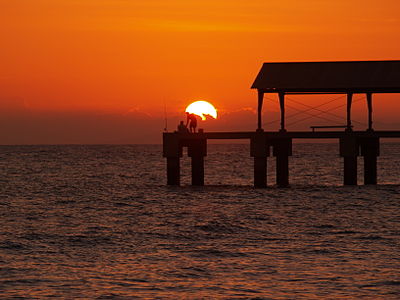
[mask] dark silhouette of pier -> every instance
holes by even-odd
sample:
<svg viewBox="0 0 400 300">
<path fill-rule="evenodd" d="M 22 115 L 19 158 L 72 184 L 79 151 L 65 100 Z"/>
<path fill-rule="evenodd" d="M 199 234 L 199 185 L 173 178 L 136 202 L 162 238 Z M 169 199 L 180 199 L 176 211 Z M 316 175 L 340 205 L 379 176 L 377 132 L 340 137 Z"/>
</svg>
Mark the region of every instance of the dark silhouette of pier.
<svg viewBox="0 0 400 300">
<path fill-rule="evenodd" d="M 380 149 L 380 138 L 400 138 L 400 130 L 380 131 L 373 130 L 372 107 L 373 94 L 380 93 L 400 93 L 400 61 L 349 61 L 341 62 L 264 63 L 252 87 L 258 91 L 258 111 L 257 129 L 253 132 L 204 132 L 200 130 L 196 133 L 163 133 L 163 156 L 167 158 L 167 185 L 180 185 L 180 162 L 183 147 L 188 147 L 188 154 L 192 162 L 192 185 L 204 185 L 204 158 L 207 154 L 207 139 L 250 139 L 250 156 L 254 158 L 254 187 L 267 187 L 267 158 L 272 154 L 276 159 L 276 184 L 281 187 L 289 186 L 289 158 L 292 154 L 292 139 L 339 139 L 339 154 L 343 159 L 344 177 L 342 182 L 346 185 L 357 185 L 357 157 L 361 155 L 364 159 L 364 184 L 377 184 L 377 159 Z M 347 124 L 342 126 L 312 126 L 312 131 L 287 131 L 285 127 L 285 96 L 294 94 L 345 94 L 347 99 Z M 264 97 L 265 93 L 278 93 L 281 113 L 279 132 L 264 131 L 261 118 Z M 351 115 L 352 98 L 354 94 L 366 94 L 368 113 L 368 128 L 364 131 L 353 131 Z M 322 129 L 338 128 L 344 128 L 344 131 L 318 131 Z"/>
</svg>

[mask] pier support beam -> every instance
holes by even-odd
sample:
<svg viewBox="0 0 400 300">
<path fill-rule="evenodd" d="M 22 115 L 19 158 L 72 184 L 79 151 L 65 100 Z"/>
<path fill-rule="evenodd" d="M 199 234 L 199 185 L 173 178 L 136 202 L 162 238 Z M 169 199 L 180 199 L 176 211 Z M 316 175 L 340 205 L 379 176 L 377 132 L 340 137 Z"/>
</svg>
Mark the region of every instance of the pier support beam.
<svg viewBox="0 0 400 300">
<path fill-rule="evenodd" d="M 376 185 L 377 183 L 377 156 L 370 155 L 372 156 L 367 155 L 369 156 L 364 156 L 364 184 L 367 185 Z"/>
<path fill-rule="evenodd" d="M 167 185 L 175 185 L 179 186 L 180 184 L 180 158 L 178 157 L 167 157 Z"/>
<path fill-rule="evenodd" d="M 344 185 L 357 185 L 357 158 L 359 154 L 359 147 L 357 139 L 353 136 L 346 137 L 340 138 L 340 154 L 344 159 Z"/>
<path fill-rule="evenodd" d="M 292 138 L 280 138 L 273 141 L 273 154 L 276 158 L 276 183 L 278 187 L 287 187 L 289 184 L 289 158 L 292 154 Z"/>
<path fill-rule="evenodd" d="M 191 157 L 192 184 L 192 185 L 197 186 L 204 186 L 204 158 L 207 154 L 207 139 L 197 139 L 195 140 L 191 140 L 188 144 L 188 156 Z"/>
<path fill-rule="evenodd" d="M 182 147 L 180 143 L 179 136 L 176 134 L 163 134 L 163 156 L 167 158 L 167 185 L 180 185 L 180 157 L 182 157 Z"/>
<path fill-rule="evenodd" d="M 289 186 L 289 171 L 288 156 L 286 155 L 280 155 L 276 156 L 276 182 L 278 186 L 279 187 L 285 187 Z"/>
<path fill-rule="evenodd" d="M 192 185 L 197 186 L 203 186 L 204 184 L 204 157 L 202 156 L 192 156 L 191 159 L 192 180 Z"/>
<path fill-rule="evenodd" d="M 259 188 L 263 188 L 267 187 L 267 157 L 254 157 L 254 187 Z"/>
<path fill-rule="evenodd" d="M 364 158 L 364 184 L 368 185 L 369 184 L 373 184 L 371 185 L 377 184 L 377 158 L 379 155 L 379 138 L 373 138 L 364 138 L 360 140 L 361 154 Z"/>
<path fill-rule="evenodd" d="M 270 154 L 269 151 L 269 147 L 267 146 L 266 135 L 261 132 L 257 132 L 255 136 L 251 138 L 250 145 L 250 154 L 254 159 L 254 187 L 259 188 L 265 188 L 267 185 L 267 158 Z"/>
<path fill-rule="evenodd" d="M 345 157 L 344 158 L 344 185 L 357 185 L 357 156 L 347 156 Z"/>
</svg>

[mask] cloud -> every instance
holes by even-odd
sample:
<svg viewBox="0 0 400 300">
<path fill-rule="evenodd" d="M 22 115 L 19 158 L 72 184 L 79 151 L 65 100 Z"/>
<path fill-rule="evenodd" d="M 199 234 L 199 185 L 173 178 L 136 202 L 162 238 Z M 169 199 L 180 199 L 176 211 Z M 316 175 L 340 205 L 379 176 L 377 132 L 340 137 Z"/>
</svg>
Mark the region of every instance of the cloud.
<svg viewBox="0 0 400 300">
<path fill-rule="evenodd" d="M 0 98 L 0 111 L 14 112 L 19 111 L 23 111 L 29 108 L 29 105 L 23 98 L 19 97 L 12 97 L 8 98 Z"/>
<path fill-rule="evenodd" d="M 12 145 L 17 144 L 158 144 L 162 143 L 162 133 L 166 126 L 169 132 L 173 132 L 181 120 L 186 121 L 186 114 L 170 116 L 167 120 L 161 116 L 151 116 L 139 110 L 133 110 L 124 114 L 108 114 L 96 112 L 68 112 L 34 111 L 24 108 L 23 101 L 14 107 L 20 108 L 0 113 L 0 144 Z M 257 126 L 257 114 L 253 108 L 244 108 L 234 111 L 220 111 L 217 119 L 208 118 L 204 121 L 199 120 L 198 127 L 203 128 L 206 132 L 215 131 L 254 131 Z M 280 113 L 268 111 L 263 114 L 264 130 L 274 131 L 279 129 L 280 123 Z M 308 126 L 326 124 L 318 119 L 307 119 L 290 127 L 290 122 L 296 121 L 288 117 L 287 122 L 289 130 L 310 130 Z M 377 118 L 374 122 L 375 129 L 391 129 L 399 128 L 400 124 L 394 118 L 386 119 Z M 358 130 L 363 130 L 367 127 L 354 123 Z M 359 115 L 354 113 L 354 120 L 359 119 Z"/>
<path fill-rule="evenodd" d="M 126 115 L 114 114 L 103 114 L 91 112 L 43 112 L 27 111 L 23 113 L 3 115 L 0 119 L 0 138 L 1 144 L 134 144 L 161 143 L 161 134 L 164 127 L 163 120 L 156 118 L 151 118 L 139 113 L 131 113 Z"/>
</svg>

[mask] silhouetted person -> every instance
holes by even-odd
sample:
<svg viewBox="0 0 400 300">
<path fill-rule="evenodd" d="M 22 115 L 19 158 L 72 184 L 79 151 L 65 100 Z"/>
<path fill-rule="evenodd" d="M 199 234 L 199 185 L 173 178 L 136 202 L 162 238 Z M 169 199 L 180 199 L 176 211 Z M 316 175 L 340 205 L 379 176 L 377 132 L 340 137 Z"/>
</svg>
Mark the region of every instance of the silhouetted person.
<svg viewBox="0 0 400 300">
<path fill-rule="evenodd" d="M 189 124 L 189 131 L 194 133 L 196 132 L 197 122 L 196 116 L 195 114 L 191 114 L 187 112 L 186 111 L 187 117 L 187 119 L 186 128 Z"/>
<path fill-rule="evenodd" d="M 184 123 L 184 121 L 180 121 L 179 125 L 178 126 L 178 132 L 181 133 L 188 133 L 189 131 L 187 127 Z"/>
</svg>

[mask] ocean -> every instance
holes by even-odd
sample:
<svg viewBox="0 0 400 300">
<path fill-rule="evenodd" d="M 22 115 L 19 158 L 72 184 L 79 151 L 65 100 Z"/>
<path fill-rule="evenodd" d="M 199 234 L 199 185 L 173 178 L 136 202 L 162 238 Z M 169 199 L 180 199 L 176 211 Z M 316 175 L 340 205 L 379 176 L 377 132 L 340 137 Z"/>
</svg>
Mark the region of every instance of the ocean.
<svg viewBox="0 0 400 300">
<path fill-rule="evenodd" d="M 185 156 L 182 160 L 182 187 L 166 187 L 166 170 L 161 145 L 68 145 L 46 146 L 0 146 L 0 299 L 38 299 L 53 298 L 76 299 L 346 299 L 356 298 L 375 299 L 400 299 L 400 143 L 383 143 L 378 161 L 378 186 L 362 186 L 362 158 L 359 158 L 359 186 L 342 186 L 343 163 L 338 154 L 338 144 L 293 144 L 293 155 L 290 159 L 290 187 L 281 189 L 274 186 L 274 158 L 269 158 L 268 173 L 268 189 L 253 189 L 253 161 L 249 154 L 249 145 L 209 145 L 205 165 L 205 187 L 190 187 L 190 160 Z"/>
</svg>

